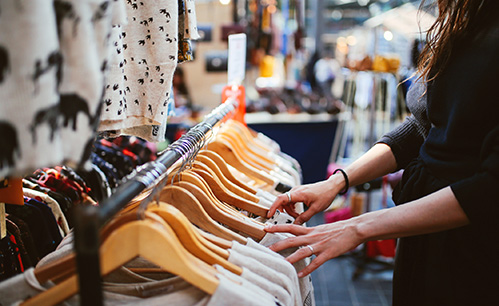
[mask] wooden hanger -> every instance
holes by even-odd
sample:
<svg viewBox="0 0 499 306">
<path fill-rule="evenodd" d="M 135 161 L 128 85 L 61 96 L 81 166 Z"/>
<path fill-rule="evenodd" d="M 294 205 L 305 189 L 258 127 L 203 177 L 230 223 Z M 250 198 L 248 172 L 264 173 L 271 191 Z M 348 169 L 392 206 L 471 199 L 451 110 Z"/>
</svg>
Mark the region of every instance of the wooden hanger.
<svg viewBox="0 0 499 306">
<path fill-rule="evenodd" d="M 234 217 L 234 215 L 229 214 L 213 203 L 203 191 L 197 186 L 189 182 L 183 181 L 174 183 L 177 185 L 188 190 L 201 204 L 212 218 L 225 225 L 233 229 L 249 236 L 258 241 L 262 239 L 266 234 L 263 230 L 264 226 L 256 223 L 252 220 L 240 214 L 239 218 Z"/>
<path fill-rule="evenodd" d="M 267 216 L 268 209 L 254 202 L 248 200 L 239 196 L 228 189 L 224 186 L 218 178 L 212 175 L 205 169 L 201 165 L 194 163 L 192 171 L 196 173 L 203 178 L 218 199 L 236 207 L 263 217 Z"/>
<path fill-rule="evenodd" d="M 202 155 L 198 155 L 193 165 L 194 168 L 199 167 L 204 170 L 208 171 L 212 176 L 216 178 L 228 189 L 235 194 L 236 194 L 243 198 L 253 202 L 258 203 L 259 199 L 252 193 L 242 188 L 231 181 L 224 175 L 216 163 L 210 158 L 206 156 Z"/>
<path fill-rule="evenodd" d="M 246 239 L 242 236 L 221 225 L 215 221 L 213 219 L 206 211 L 196 197 L 186 189 L 172 185 L 167 185 L 160 193 L 159 200 L 171 204 L 181 211 L 189 220 L 191 222 L 202 229 L 210 233 L 231 241 L 234 240 L 245 245 Z"/>
<path fill-rule="evenodd" d="M 210 187 L 205 180 L 192 170 L 183 170 L 177 177 L 180 181 L 184 181 L 189 182 L 195 185 L 201 189 L 205 194 L 209 200 L 216 208 L 221 210 L 228 214 L 233 216 L 235 218 L 242 218 L 242 215 L 232 207 L 229 206 L 220 201 L 215 195 Z M 171 180 L 172 174 L 167 180 Z"/>
<path fill-rule="evenodd" d="M 231 145 L 225 141 L 221 139 L 217 139 L 217 140 L 210 142 L 207 146 L 208 149 L 213 151 L 217 153 L 227 162 L 232 166 L 243 173 L 252 178 L 258 181 L 261 181 L 269 186 L 273 186 L 277 183 L 273 179 L 260 170 L 258 170 L 248 164 L 239 157 Z"/>
<path fill-rule="evenodd" d="M 171 273 L 179 276 L 194 286 L 209 294 L 213 294 L 219 283 L 216 270 L 187 251 L 179 241 L 174 232 L 165 222 L 161 223 L 146 219 L 147 220 L 133 221 L 128 223 L 115 230 L 103 243 L 100 249 L 101 267 L 102 275 L 106 275 L 133 259 L 139 256 Z M 21 304 L 25 306 L 34 305 L 53 305 L 63 301 L 78 292 L 77 276 L 73 275 L 61 283 L 37 295 Z"/>
<path fill-rule="evenodd" d="M 226 178 L 236 185 L 245 190 L 255 195 L 257 192 L 254 188 L 242 182 L 233 175 L 231 171 L 228 167 L 226 161 L 217 153 L 213 151 L 207 150 L 202 150 L 198 153 L 198 157 L 205 156 L 211 159 L 217 166 Z"/>
<path fill-rule="evenodd" d="M 185 216 L 178 209 L 171 205 L 160 202 L 149 206 L 148 211 L 155 213 L 165 220 L 171 227 L 173 229 L 182 245 L 191 253 L 202 260 L 211 265 L 217 264 L 238 275 L 242 275 L 242 268 L 232 263 L 227 261 L 229 254 L 227 250 L 222 249 L 208 241 L 196 231 L 193 228 L 193 226 Z M 223 254 L 223 257 L 219 255 L 219 253 Z"/>
<path fill-rule="evenodd" d="M 293 176 L 286 172 L 282 167 L 287 165 L 288 169 L 293 167 L 291 164 L 275 154 L 273 155 L 269 152 L 258 152 L 258 148 L 252 148 L 247 141 L 245 141 L 241 138 L 241 134 L 233 132 L 233 129 L 228 128 L 224 125 L 217 134 L 217 137 L 222 137 L 229 141 L 237 152 L 236 153 L 241 156 L 245 155 L 243 159 L 256 168 L 262 169 L 280 182 L 284 182 L 289 184 L 293 184 L 294 180 Z"/>
<path fill-rule="evenodd" d="M 238 130 L 234 129 L 231 125 L 224 125 L 218 133 L 233 139 L 234 143 L 238 144 L 244 151 L 249 152 L 254 156 L 261 160 L 265 163 L 271 165 L 276 163 L 269 151 L 263 150 L 262 148 L 255 145 L 247 139 L 243 138 L 243 134 Z"/>
<path fill-rule="evenodd" d="M 241 123 L 234 123 L 234 120 L 231 121 L 223 125 L 219 133 L 229 137 L 233 138 L 235 143 L 239 144 L 243 150 L 250 153 L 254 156 L 275 168 L 279 168 L 285 166 L 291 168 L 293 167 L 292 163 L 291 163 L 271 150 L 268 146 L 266 150 L 261 147 L 254 144 L 254 141 L 252 141 L 245 136 L 247 133 L 248 128 L 241 125 Z M 241 131 L 247 131 L 245 133 Z M 252 136 L 251 139 L 255 139 Z"/>
<path fill-rule="evenodd" d="M 226 250 L 232 248 L 232 241 L 222 238 L 210 233 L 203 230 L 197 227 L 194 229 L 197 230 L 201 236 L 202 236 L 207 240 L 220 247 L 221 248 Z M 220 256 L 224 257 L 223 255 Z"/>
<path fill-rule="evenodd" d="M 271 152 L 275 152 L 275 150 L 271 147 L 264 143 L 259 139 L 253 135 L 251 129 L 244 125 L 240 122 L 236 120 L 228 120 L 225 124 L 226 126 L 230 126 L 235 132 L 236 133 L 240 135 L 244 138 L 244 140 L 250 143 L 254 146 L 259 148 L 264 151 Z"/>
<path fill-rule="evenodd" d="M 232 138 L 225 134 L 218 133 L 215 140 L 222 139 L 231 145 L 236 154 L 240 156 L 242 160 L 243 160 L 255 168 L 261 170 L 270 171 L 272 168 L 272 166 L 257 157 L 254 156 L 251 151 L 247 151 L 243 149 L 241 144 L 240 144 Z"/>
</svg>

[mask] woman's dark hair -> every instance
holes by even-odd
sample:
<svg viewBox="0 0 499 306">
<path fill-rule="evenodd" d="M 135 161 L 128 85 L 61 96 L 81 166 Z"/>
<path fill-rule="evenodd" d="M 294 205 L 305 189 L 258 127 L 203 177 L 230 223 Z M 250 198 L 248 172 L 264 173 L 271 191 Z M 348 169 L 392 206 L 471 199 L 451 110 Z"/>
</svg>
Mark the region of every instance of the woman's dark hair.
<svg viewBox="0 0 499 306">
<path fill-rule="evenodd" d="M 454 48 L 458 42 L 476 36 L 498 18 L 499 0 L 437 0 L 439 13 L 435 22 L 429 29 L 426 35 L 426 44 L 422 51 L 420 56 L 418 69 L 420 77 L 427 81 L 434 79 L 445 67 L 452 53 Z M 420 10 L 422 10 L 427 0 L 423 0 L 420 6 Z"/>
</svg>

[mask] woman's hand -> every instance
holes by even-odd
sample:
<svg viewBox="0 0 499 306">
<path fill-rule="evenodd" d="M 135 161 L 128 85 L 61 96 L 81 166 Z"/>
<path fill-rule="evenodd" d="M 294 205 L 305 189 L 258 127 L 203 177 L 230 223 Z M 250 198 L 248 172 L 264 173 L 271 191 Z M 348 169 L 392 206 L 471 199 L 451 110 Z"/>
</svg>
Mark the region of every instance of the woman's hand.
<svg viewBox="0 0 499 306">
<path fill-rule="evenodd" d="M 356 218 L 351 219 L 322 225 L 314 227 L 305 227 L 293 224 L 281 225 L 272 225 L 265 227 L 265 231 L 270 233 L 283 232 L 294 234 L 296 237 L 287 238 L 270 246 L 270 249 L 277 252 L 292 247 L 302 247 L 285 259 L 292 264 L 312 255 L 317 255 L 307 267 L 298 273 L 298 277 L 303 277 L 309 274 L 325 262 L 355 248 L 359 245 L 364 242 L 357 228 Z"/>
<path fill-rule="evenodd" d="M 329 207 L 333 200 L 343 187 L 344 183 L 342 176 L 341 174 L 332 176 L 327 180 L 311 184 L 294 187 L 288 192 L 278 196 L 268 212 L 268 218 L 274 215 L 275 211 L 278 209 L 286 211 L 287 213 L 295 218 L 294 224 L 302 224 L 310 219 L 315 214 L 324 210 Z M 295 209 L 295 203 L 302 202 L 309 208 L 304 213 L 298 214 Z"/>
</svg>

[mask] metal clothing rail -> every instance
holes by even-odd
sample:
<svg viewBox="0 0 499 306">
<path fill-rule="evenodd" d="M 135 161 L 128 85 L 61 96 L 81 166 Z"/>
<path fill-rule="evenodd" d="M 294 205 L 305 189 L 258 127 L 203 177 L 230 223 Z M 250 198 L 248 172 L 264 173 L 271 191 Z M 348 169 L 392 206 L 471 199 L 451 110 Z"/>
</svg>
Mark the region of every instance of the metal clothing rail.
<svg viewBox="0 0 499 306">
<path fill-rule="evenodd" d="M 170 167 L 182 158 L 186 157 L 192 151 L 178 148 L 185 148 L 187 144 L 194 147 L 202 143 L 206 134 L 221 120 L 232 111 L 237 109 L 238 103 L 236 99 L 229 98 L 226 102 L 217 107 L 201 122 L 192 128 L 178 140 L 171 144 L 164 153 L 153 162 L 149 162 L 140 167 L 131 178 L 117 188 L 114 194 L 101 202 L 99 206 L 76 206 L 74 214 L 74 247 L 76 254 L 76 263 L 78 274 L 80 301 L 80 305 L 103 305 L 103 297 L 101 283 L 99 252 L 99 229 L 128 203 L 146 189 L 153 186 L 157 179 L 164 175 Z"/>
</svg>

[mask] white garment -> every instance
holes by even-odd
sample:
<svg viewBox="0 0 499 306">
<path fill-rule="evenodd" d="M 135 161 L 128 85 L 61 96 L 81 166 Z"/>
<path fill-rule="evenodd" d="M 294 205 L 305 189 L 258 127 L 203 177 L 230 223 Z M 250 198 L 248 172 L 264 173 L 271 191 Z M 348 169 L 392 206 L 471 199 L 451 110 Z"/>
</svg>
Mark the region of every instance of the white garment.
<svg viewBox="0 0 499 306">
<path fill-rule="evenodd" d="M 113 35 L 116 46 L 116 56 L 123 59 L 113 59 L 112 64 L 110 82 L 106 87 L 106 91 L 104 99 L 105 104 L 99 131 L 111 131 L 113 136 L 122 135 L 134 135 L 150 141 L 163 141 L 165 136 L 164 129 L 167 118 L 167 107 L 171 94 L 173 74 L 177 64 L 178 42 L 178 2 L 165 0 L 145 1 L 127 1 L 127 8 L 128 24 L 114 30 Z M 162 125 L 163 132 L 159 132 Z"/>
<path fill-rule="evenodd" d="M 218 265 L 213 266 L 223 275 L 235 283 L 251 292 L 254 296 L 258 295 L 264 296 L 265 300 L 274 301 L 274 304 L 281 305 L 286 305 L 280 300 L 275 296 L 268 291 L 267 288 L 262 288 L 256 284 L 250 281 L 241 275 L 241 276 L 237 275 Z"/>
<path fill-rule="evenodd" d="M 229 252 L 229 261 L 241 267 L 246 268 L 255 273 L 284 288 L 293 299 L 293 305 L 301 305 L 302 301 L 296 273 L 291 264 L 287 263 L 288 268 L 285 268 L 286 264 L 279 263 L 276 259 L 257 250 L 249 250 L 245 255 L 236 250 L 241 247 L 237 242 L 233 241 L 233 245 Z M 285 262 L 284 257 L 280 260 Z M 277 263 L 277 267 L 273 266 Z"/>
<path fill-rule="evenodd" d="M 200 38 L 200 36 L 198 32 L 197 23 L 196 11 L 195 6 L 195 1 L 193 0 L 185 0 L 185 9 L 186 13 L 185 24 L 184 28 L 185 32 L 184 37 L 192 40 L 196 40 Z"/>
<path fill-rule="evenodd" d="M 284 288 L 253 272 L 247 268 L 243 268 L 242 271 L 241 278 L 247 280 L 250 284 L 248 288 L 251 288 L 256 285 L 260 289 L 265 291 L 270 294 L 274 297 L 283 305 L 292 305 L 293 302 L 292 297 Z M 233 274 L 225 269 L 217 265 L 216 267 L 223 275 L 229 276 L 228 273 Z M 243 287 L 247 285 L 243 283 Z"/>
<path fill-rule="evenodd" d="M 303 305 L 310 306 L 315 305 L 314 290 L 310 274 L 305 277 L 299 278 L 299 286 L 301 294 L 303 301 Z M 261 245 L 268 247 L 277 242 L 293 236 L 292 234 L 286 233 L 267 233 L 260 242 Z M 294 218 L 284 213 L 277 211 L 276 212 L 273 217 L 266 222 L 268 224 L 290 224 L 294 222 Z M 310 258 L 305 258 L 293 264 L 296 273 L 304 269 L 310 262 Z M 298 249 L 296 248 L 289 248 L 279 252 L 283 257 L 287 257 L 293 253 Z"/>
</svg>

